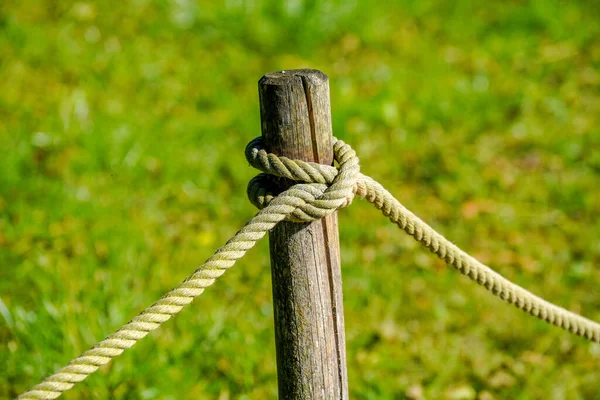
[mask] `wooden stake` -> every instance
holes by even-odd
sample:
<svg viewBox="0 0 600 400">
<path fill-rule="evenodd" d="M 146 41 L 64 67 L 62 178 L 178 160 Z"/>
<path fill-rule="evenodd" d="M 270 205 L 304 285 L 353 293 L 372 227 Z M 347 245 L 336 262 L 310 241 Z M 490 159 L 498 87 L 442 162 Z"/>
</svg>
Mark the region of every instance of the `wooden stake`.
<svg viewBox="0 0 600 400">
<path fill-rule="evenodd" d="M 337 212 L 323 219 L 309 223 L 282 222 L 269 235 L 272 275 L 279 395 L 280 399 L 348 399 L 344 326 Z M 290 70 L 266 74 L 259 80 L 259 91 L 262 133 L 267 150 L 280 156 L 331 165 L 333 161 L 331 118 L 328 77 L 318 70 Z"/>
</svg>

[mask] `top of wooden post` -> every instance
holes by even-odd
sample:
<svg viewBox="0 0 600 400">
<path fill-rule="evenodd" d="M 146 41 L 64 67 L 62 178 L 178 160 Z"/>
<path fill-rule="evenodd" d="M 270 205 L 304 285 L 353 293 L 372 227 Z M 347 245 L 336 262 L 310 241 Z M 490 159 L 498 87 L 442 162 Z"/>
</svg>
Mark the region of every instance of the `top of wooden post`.
<svg viewBox="0 0 600 400">
<path fill-rule="evenodd" d="M 328 82 L 328 76 L 320 70 L 312 69 L 294 69 L 290 70 L 284 70 L 267 73 L 260 79 L 259 84 L 272 84 L 277 85 L 288 84 L 285 82 L 298 82 L 304 79 L 321 83 Z"/>
<path fill-rule="evenodd" d="M 259 80 L 259 93 L 261 104 L 261 116 L 263 136 L 268 151 L 289 158 L 332 165 L 333 161 L 332 136 L 328 77 L 323 72 L 312 69 L 300 69 L 296 70 L 280 71 L 266 74 Z"/>
</svg>

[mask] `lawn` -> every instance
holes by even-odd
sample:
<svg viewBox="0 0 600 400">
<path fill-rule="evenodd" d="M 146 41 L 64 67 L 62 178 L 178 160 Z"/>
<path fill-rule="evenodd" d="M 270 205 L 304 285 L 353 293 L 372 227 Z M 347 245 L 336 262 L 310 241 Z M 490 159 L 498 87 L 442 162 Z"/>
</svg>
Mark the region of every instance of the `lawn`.
<svg viewBox="0 0 600 400">
<path fill-rule="evenodd" d="M 0 398 L 14 398 L 122 325 L 188 275 L 256 212 L 245 196 L 246 182 L 257 173 L 244 160 L 244 145 L 260 133 L 257 81 L 265 73 L 281 69 L 318 68 L 330 76 L 334 134 L 356 148 L 364 172 L 384 184 L 403 204 L 465 250 L 532 292 L 595 320 L 600 320 L 600 13 L 596 1 L 409 2 L 232 0 L 198 3 L 187 0 L 142 0 L 79 2 L 48 0 L 0 1 Z M 428 253 L 363 200 L 339 212 L 350 395 L 352 399 L 597 399 L 600 392 L 600 346 L 548 325 L 508 306 Z M 195 302 L 140 343 L 64 395 L 64 399 L 256 399 L 276 397 L 277 386 L 268 242 L 264 240 Z"/>
</svg>

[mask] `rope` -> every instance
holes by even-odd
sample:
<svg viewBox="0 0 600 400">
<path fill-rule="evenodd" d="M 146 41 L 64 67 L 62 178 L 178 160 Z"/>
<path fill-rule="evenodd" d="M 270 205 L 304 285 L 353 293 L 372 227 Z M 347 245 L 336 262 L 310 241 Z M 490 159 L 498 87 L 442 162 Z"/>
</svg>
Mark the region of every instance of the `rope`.
<svg viewBox="0 0 600 400">
<path fill-rule="evenodd" d="M 270 230 L 281 221 L 310 222 L 321 218 L 342 207 L 348 206 L 356 195 L 369 201 L 394 223 L 443 260 L 505 301 L 547 322 L 595 342 L 600 342 L 600 324 L 594 322 L 544 300 L 508 280 L 457 247 L 404 207 L 389 192 L 373 179 L 359 172 L 359 161 L 353 149 L 342 141 L 334 138 L 334 154 L 339 168 L 275 156 L 265 151 L 261 137 L 250 142 L 246 149 L 246 158 L 252 166 L 264 172 L 251 180 L 247 190 L 249 200 L 261 210 L 251 219 L 228 241 L 181 283 L 114 333 L 101 341 L 42 382 L 17 398 L 20 399 L 55 399 L 127 349 L 168 320 L 201 294 L 242 257 Z M 275 177 L 288 179 L 297 183 L 281 193 L 276 192 Z"/>
<path fill-rule="evenodd" d="M 370 202 L 394 223 L 420 243 L 447 263 L 503 300 L 549 323 L 590 340 L 600 343 L 600 324 L 551 303 L 535 295 L 505 278 L 463 251 L 407 209 L 380 184 L 368 176 L 359 173 L 354 189 L 354 193 Z M 268 174 L 297 181 L 309 182 L 314 181 L 332 183 L 336 177 L 336 168 L 320 164 L 299 161 L 273 155 L 266 152 L 261 138 L 257 138 L 249 143 L 246 149 L 246 157 L 252 166 Z M 268 205 L 273 196 L 267 188 L 257 188 L 253 187 L 248 190 L 252 203 L 260 207 Z M 334 150 L 339 146 L 347 146 L 342 141 L 335 139 Z M 251 197 L 256 193 L 263 197 Z M 258 185 L 251 181 L 250 185 Z"/>
<path fill-rule="evenodd" d="M 67 365 L 22 395 L 17 399 L 55 399 L 102 366 L 144 337 L 189 304 L 238 260 L 244 256 L 255 244 L 261 238 L 279 222 L 286 219 L 295 220 L 315 220 L 349 204 L 354 196 L 353 189 L 359 172 L 358 159 L 354 151 L 347 145 L 341 143 L 334 148 L 335 157 L 339 165 L 339 173 L 332 177 L 328 186 L 322 183 L 297 184 L 285 191 L 275 198 L 269 198 L 269 203 L 224 245 L 219 249 L 191 275 L 156 302 L 118 330 L 72 361 Z"/>
</svg>

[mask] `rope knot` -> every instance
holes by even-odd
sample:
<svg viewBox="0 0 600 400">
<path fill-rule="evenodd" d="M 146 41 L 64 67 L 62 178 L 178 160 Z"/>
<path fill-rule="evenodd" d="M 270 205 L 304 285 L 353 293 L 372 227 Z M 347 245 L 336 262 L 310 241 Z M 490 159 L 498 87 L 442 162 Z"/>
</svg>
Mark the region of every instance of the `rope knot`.
<svg viewBox="0 0 600 400">
<path fill-rule="evenodd" d="M 258 136 L 246 146 L 245 155 L 250 165 L 264 172 L 250 180 L 247 190 L 248 198 L 257 208 L 262 209 L 274 201 L 283 206 L 292 206 L 296 208 L 286 219 L 287 221 L 300 222 L 309 222 L 320 219 L 340 208 L 350 205 L 355 195 L 360 170 L 359 161 L 355 151 L 347 144 L 334 137 L 333 142 L 334 158 L 337 163 L 338 167 L 280 157 L 265 150 L 262 138 Z M 291 186 L 285 190 L 281 190 L 282 179 Z"/>
</svg>

